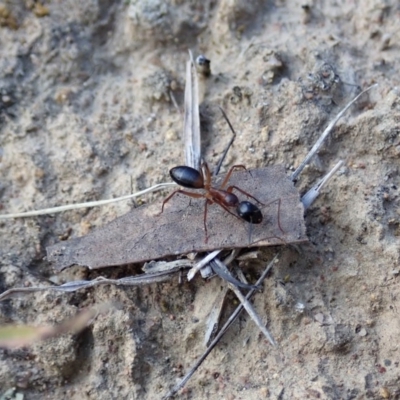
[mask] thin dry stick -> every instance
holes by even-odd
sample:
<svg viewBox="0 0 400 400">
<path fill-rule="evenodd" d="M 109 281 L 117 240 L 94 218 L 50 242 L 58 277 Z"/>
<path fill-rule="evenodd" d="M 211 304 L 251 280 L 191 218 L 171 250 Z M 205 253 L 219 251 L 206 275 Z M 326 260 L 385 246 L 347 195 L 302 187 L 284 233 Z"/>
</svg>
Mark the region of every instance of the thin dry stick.
<svg viewBox="0 0 400 400">
<path fill-rule="evenodd" d="M 250 303 L 243 295 L 238 287 L 230 282 L 228 282 L 229 288 L 233 291 L 240 301 L 242 305 L 246 310 L 249 315 L 267 339 L 271 344 L 271 345 L 275 347 L 276 343 L 269 332 L 264 325 L 254 308 Z M 225 270 L 225 272 L 231 275 L 227 267 L 216 257 L 213 262 L 217 263 L 221 268 Z M 246 285 L 249 286 L 251 285 Z"/>
<path fill-rule="evenodd" d="M 133 194 L 127 195 L 117 198 L 76 204 L 72 204 L 39 210 L 35 210 L 26 212 L 0 215 L 0 219 L 8 219 L 15 218 L 36 216 L 41 215 L 52 214 L 75 209 L 86 208 L 100 206 L 125 200 L 141 196 L 148 193 L 167 188 L 177 185 L 174 183 L 162 183 L 153 186 L 147 189 L 137 192 Z"/>
<path fill-rule="evenodd" d="M 224 286 L 222 290 L 218 295 L 208 316 L 206 322 L 206 331 L 204 337 L 204 346 L 207 347 L 211 342 L 218 329 L 224 304 L 225 304 L 226 296 L 229 290 L 228 286 Z"/>
<path fill-rule="evenodd" d="M 171 90 L 169 93 L 169 94 L 172 102 L 174 106 L 179 113 L 181 113 L 181 109 L 180 109 L 176 99 L 175 96 Z"/>
<path fill-rule="evenodd" d="M 187 277 L 188 281 L 192 280 L 196 273 L 218 255 L 222 250 L 223 249 L 219 249 L 214 251 L 210 253 L 199 262 L 192 268 L 189 271 Z"/>
<path fill-rule="evenodd" d="M 339 162 L 315 185 L 307 192 L 302 196 L 301 200 L 304 206 L 304 209 L 307 210 L 319 195 L 322 188 L 331 178 L 336 172 L 343 164 L 343 161 L 339 160 Z"/>
<path fill-rule="evenodd" d="M 229 289 L 225 287 L 223 292 L 219 295 L 215 301 L 212 309 L 207 319 L 206 328 L 207 326 L 204 341 L 205 347 L 210 343 L 212 339 L 212 335 L 216 333 L 219 327 L 219 323 L 222 310 L 225 299 L 226 294 Z M 238 249 L 234 249 L 224 260 L 223 263 L 227 266 L 231 264 L 235 260 L 238 255 L 240 251 Z"/>
<path fill-rule="evenodd" d="M 176 386 L 169 391 L 162 399 L 165 400 L 170 398 L 176 394 L 180 389 L 184 387 L 187 382 L 207 357 L 222 337 L 226 332 L 230 326 L 235 320 L 240 313 L 243 308 L 241 303 L 232 314 L 220 331 L 200 358 L 199 358 L 191 369 Z M 256 283 L 257 286 L 261 284 L 264 280 L 273 266 L 277 259 L 281 253 L 281 249 L 274 257 L 268 265 Z M 245 297 L 248 301 L 255 292 L 254 288 L 248 292 L 248 293 Z"/>
<path fill-rule="evenodd" d="M 186 165 L 198 170 L 199 170 L 201 161 L 200 130 L 199 108 L 198 97 L 198 81 L 192 54 L 190 51 L 190 60 L 187 62 L 186 69 L 185 104 L 184 117 L 184 132 L 185 154 L 185 159 Z"/>
<path fill-rule="evenodd" d="M 0 301 L 24 295 L 28 293 L 45 291 L 68 292 L 73 292 L 78 290 L 106 284 L 112 284 L 118 286 L 142 286 L 155 283 L 160 283 L 169 280 L 173 274 L 180 272 L 182 267 L 178 266 L 170 270 L 149 274 L 144 274 L 132 277 L 126 277 L 118 279 L 110 279 L 99 277 L 93 280 L 87 280 L 71 281 L 59 286 L 35 287 L 12 288 L 0 294 Z"/>
<path fill-rule="evenodd" d="M 214 273 L 224 280 L 232 284 L 238 288 L 251 289 L 259 289 L 253 285 L 251 285 L 242 282 L 233 277 L 231 273 L 225 268 L 221 267 L 220 260 L 218 260 L 219 262 L 214 261 L 218 258 L 213 259 L 215 260 L 210 261 L 209 265 L 211 266 Z"/>
<path fill-rule="evenodd" d="M 329 134 L 333 129 L 337 122 L 350 107 L 352 105 L 365 93 L 371 89 L 377 86 L 377 84 L 374 84 L 363 91 L 345 106 L 329 124 L 325 130 L 307 155 L 304 160 L 291 176 L 292 181 L 295 181 L 301 173 L 306 165 L 308 164 L 311 159 L 318 151 L 324 141 Z"/>
</svg>

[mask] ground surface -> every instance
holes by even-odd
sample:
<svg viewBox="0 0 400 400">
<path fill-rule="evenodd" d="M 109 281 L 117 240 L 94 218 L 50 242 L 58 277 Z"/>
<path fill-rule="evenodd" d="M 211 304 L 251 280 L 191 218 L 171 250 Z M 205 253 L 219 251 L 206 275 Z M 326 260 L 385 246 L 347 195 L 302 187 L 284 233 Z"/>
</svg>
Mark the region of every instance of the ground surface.
<svg viewBox="0 0 400 400">
<path fill-rule="evenodd" d="M 204 1 L 97 1 L 55 0 L 43 5 L 27 0 L 23 2 L 0 1 L 0 202 L 3 213 L 14 212 L 123 195 L 168 180 L 168 169 L 184 162 L 181 137 L 183 117 L 170 100 L 171 91 L 182 109 L 187 48 L 211 58 L 212 76 L 201 84 L 201 107 L 204 157 L 214 166 L 231 135 L 216 106 L 224 107 L 239 135 L 223 169 L 238 162 L 252 168 L 282 163 L 289 172 L 299 164 L 320 133 L 343 106 L 362 89 L 377 81 L 380 86 L 361 99 L 340 122 L 319 156 L 302 175 L 298 186 L 302 193 L 341 158 L 346 164 L 305 216 L 310 244 L 285 249 L 254 303 L 279 345 L 273 350 L 244 313 L 190 381 L 179 398 L 188 399 L 389 399 L 400 399 L 399 234 L 400 81 L 398 70 L 400 59 L 399 5 L 397 1 Z M 27 399 L 159 399 L 186 372 L 202 352 L 205 321 L 215 297 L 226 285 L 217 278 L 208 283 L 199 278 L 190 283 L 173 281 L 138 289 L 106 286 L 64 295 L 38 293 L 0 303 L 1 323 L 53 324 L 75 314 L 79 309 L 111 299 L 123 306 L 109 314 L 100 315 L 81 335 L 66 335 L 17 351 L 0 350 L 0 394 L 13 387 Z M 48 284 L 48 279 L 58 283 L 97 276 L 120 277 L 137 273 L 138 265 L 90 272 L 78 266 L 57 274 L 45 259 L 45 247 L 61 240 L 81 236 L 130 210 L 135 204 L 127 202 L 107 207 L 1 223 L 0 291 L 13 287 Z M 245 268 L 255 279 L 274 251 L 268 250 Z M 143 198 L 147 203 L 160 201 L 165 192 Z M 300 313 L 298 303 L 306 307 Z"/>
</svg>

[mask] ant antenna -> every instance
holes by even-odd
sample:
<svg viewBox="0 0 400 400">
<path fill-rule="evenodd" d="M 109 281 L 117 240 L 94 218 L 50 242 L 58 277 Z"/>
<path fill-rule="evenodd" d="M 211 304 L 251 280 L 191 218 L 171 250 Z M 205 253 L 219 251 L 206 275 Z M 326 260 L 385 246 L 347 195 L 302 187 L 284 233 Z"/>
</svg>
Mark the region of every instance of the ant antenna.
<svg viewBox="0 0 400 400">
<path fill-rule="evenodd" d="M 249 230 L 248 228 L 249 234 L 249 245 L 251 244 L 251 240 L 252 232 L 253 223 L 251 221 L 249 224 Z"/>
<path fill-rule="evenodd" d="M 233 135 L 224 151 L 222 156 L 216 167 L 214 171 L 214 177 L 218 174 L 224 160 L 226 156 L 228 151 L 232 145 L 237 135 L 233 127 L 224 110 L 219 106 L 218 106 L 224 118 L 228 124 L 231 130 Z M 248 171 L 250 175 L 251 176 L 252 176 L 250 170 Z"/>
<path fill-rule="evenodd" d="M 224 110 L 219 106 L 218 106 L 224 118 L 228 124 L 231 130 L 233 135 L 230 141 L 225 149 L 221 158 L 216 167 L 214 171 L 214 176 L 218 175 L 219 171 L 226 156 L 236 137 L 236 133 Z"/>
</svg>

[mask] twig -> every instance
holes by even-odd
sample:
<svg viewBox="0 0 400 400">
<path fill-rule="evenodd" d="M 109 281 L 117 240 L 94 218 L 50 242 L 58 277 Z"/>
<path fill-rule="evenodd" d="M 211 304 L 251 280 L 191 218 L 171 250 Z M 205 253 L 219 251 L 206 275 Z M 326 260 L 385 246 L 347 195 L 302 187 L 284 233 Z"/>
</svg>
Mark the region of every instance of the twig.
<svg viewBox="0 0 400 400">
<path fill-rule="evenodd" d="M 178 104 L 174 94 L 172 90 L 169 93 L 171 100 L 174 106 L 179 113 L 181 113 L 181 111 Z"/>
<path fill-rule="evenodd" d="M 207 319 L 205 336 L 204 343 L 206 347 L 211 341 L 213 336 L 217 331 L 222 312 L 223 306 L 228 289 L 225 285 L 224 291 L 217 297 L 218 298 L 214 301 L 214 305 Z M 228 266 L 234 261 L 240 252 L 240 249 L 233 249 L 230 253 L 223 261 L 224 265 Z M 203 268 L 200 272 L 201 272 L 205 269 Z"/>
<path fill-rule="evenodd" d="M 0 215 L 0 220 L 5 219 L 36 216 L 41 215 L 52 214 L 70 210 L 93 207 L 100 206 L 117 202 L 141 196 L 145 194 L 171 187 L 177 185 L 174 183 L 162 183 L 153 186 L 144 190 L 128 195 L 112 199 L 95 201 L 83 203 L 74 204 L 66 205 L 50 208 L 19 213 L 6 214 Z"/>
<path fill-rule="evenodd" d="M 118 286 L 141 286 L 150 284 L 163 282 L 169 280 L 173 274 L 181 270 L 180 266 L 174 269 L 152 274 L 144 274 L 133 277 L 126 277 L 119 279 L 110 279 L 99 277 L 93 280 L 87 280 L 71 281 L 59 286 L 38 287 L 34 287 L 12 288 L 4 292 L 0 296 L 0 301 L 10 298 L 18 297 L 29 293 L 41 291 L 72 292 L 73 292 L 78 290 L 105 284 L 112 284 Z"/>
<path fill-rule="evenodd" d="M 340 160 L 332 169 L 328 174 L 327 174 L 315 185 L 306 193 L 302 196 L 301 200 L 304 206 L 304 209 L 307 210 L 319 195 L 320 191 L 324 185 L 328 182 L 338 169 L 343 165 L 343 161 Z"/>
<path fill-rule="evenodd" d="M 214 304 L 207 318 L 206 323 L 206 331 L 204 337 L 204 346 L 207 347 L 211 342 L 211 341 L 218 329 L 222 313 L 223 307 L 226 297 L 229 288 L 225 285 L 221 292 L 219 293 L 217 297 L 214 301 Z"/>
<path fill-rule="evenodd" d="M 222 250 L 223 249 L 219 249 L 214 251 L 210 253 L 199 262 L 191 269 L 189 271 L 187 277 L 188 281 L 192 280 L 197 272 L 206 265 L 219 254 Z"/>
<path fill-rule="evenodd" d="M 186 68 L 185 104 L 184 115 L 184 133 L 185 155 L 185 159 L 186 165 L 198 170 L 199 170 L 201 161 L 200 129 L 199 109 L 198 98 L 198 80 L 192 54 L 189 50 L 190 59 L 187 63 Z"/>
<path fill-rule="evenodd" d="M 229 288 L 233 291 L 240 301 L 242 305 L 246 310 L 249 315 L 253 320 L 270 343 L 272 344 L 275 348 L 276 344 L 272 337 L 264 325 L 254 308 L 249 302 L 243 295 L 237 286 L 227 279 Z M 227 275 L 232 276 L 226 266 L 216 257 L 211 263 L 216 263 Z M 247 287 L 252 286 L 239 282 Z"/>
<path fill-rule="evenodd" d="M 365 93 L 371 89 L 377 86 L 377 84 L 374 84 L 363 91 L 347 104 L 337 115 L 329 124 L 300 165 L 294 172 L 291 176 L 291 181 L 296 181 L 298 177 L 314 155 L 316 154 L 324 141 L 329 134 L 333 129 L 337 122 L 350 107 L 352 105 Z"/>
<path fill-rule="evenodd" d="M 217 257 L 209 262 L 209 264 L 214 272 L 216 274 L 221 278 L 226 281 L 235 286 L 236 287 L 240 287 L 246 289 L 260 289 L 256 287 L 257 286 L 247 284 L 240 281 L 233 277 L 231 273 L 229 272 L 224 263 L 222 263 Z"/>
</svg>

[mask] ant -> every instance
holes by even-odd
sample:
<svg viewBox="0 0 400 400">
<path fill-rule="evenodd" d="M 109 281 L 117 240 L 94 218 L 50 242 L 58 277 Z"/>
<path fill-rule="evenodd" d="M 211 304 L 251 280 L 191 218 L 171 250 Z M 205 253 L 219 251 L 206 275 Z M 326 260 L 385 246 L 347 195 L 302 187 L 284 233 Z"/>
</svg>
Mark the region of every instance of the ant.
<svg viewBox="0 0 400 400">
<path fill-rule="evenodd" d="M 259 208 L 255 205 L 247 201 L 239 202 L 238 196 L 231 192 L 235 189 L 250 198 L 263 205 L 258 199 L 236 186 L 230 186 L 224 189 L 228 182 L 231 175 L 234 170 L 240 168 L 248 171 L 244 165 L 235 165 L 231 167 L 219 188 L 216 188 L 211 185 L 211 174 L 209 169 L 207 163 L 203 162 L 200 171 L 187 166 L 179 166 L 172 168 L 169 172 L 172 179 L 181 186 L 192 189 L 204 189 L 206 193 L 195 193 L 182 190 L 177 190 L 172 193 L 163 201 L 161 213 L 163 212 L 165 204 L 176 194 L 180 193 L 193 198 L 205 198 L 204 223 L 205 237 L 206 244 L 208 240 L 208 234 L 206 222 L 207 216 L 207 208 L 209 204 L 215 203 L 222 207 L 229 213 L 237 218 L 254 224 L 258 224 L 262 222 L 263 216 Z M 230 210 L 231 207 L 236 207 L 237 215 Z"/>
</svg>

